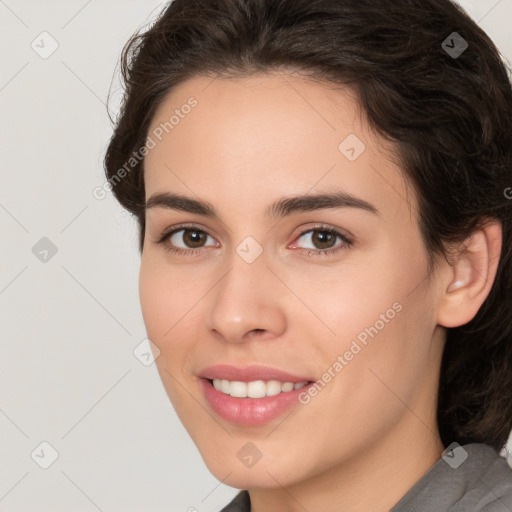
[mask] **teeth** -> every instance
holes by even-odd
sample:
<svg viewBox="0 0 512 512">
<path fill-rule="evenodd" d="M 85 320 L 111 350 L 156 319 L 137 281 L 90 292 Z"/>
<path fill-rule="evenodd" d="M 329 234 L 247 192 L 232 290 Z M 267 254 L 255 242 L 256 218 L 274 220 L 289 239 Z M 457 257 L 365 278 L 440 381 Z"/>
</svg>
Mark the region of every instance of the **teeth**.
<svg viewBox="0 0 512 512">
<path fill-rule="evenodd" d="M 213 379 L 213 384 L 216 389 L 221 392 L 236 397 L 261 398 L 267 396 L 273 396 L 283 392 L 288 392 L 302 387 L 308 383 L 306 382 L 295 383 L 289 382 L 282 382 L 275 380 L 271 380 L 267 382 L 261 380 L 248 382 L 232 381 L 221 379 Z"/>
</svg>

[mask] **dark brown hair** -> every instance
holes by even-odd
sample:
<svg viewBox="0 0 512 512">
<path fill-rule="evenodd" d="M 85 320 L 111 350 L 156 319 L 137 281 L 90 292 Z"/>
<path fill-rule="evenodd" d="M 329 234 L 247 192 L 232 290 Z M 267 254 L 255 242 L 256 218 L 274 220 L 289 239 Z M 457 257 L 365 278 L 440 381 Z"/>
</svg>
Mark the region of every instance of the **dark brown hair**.
<svg viewBox="0 0 512 512">
<path fill-rule="evenodd" d="M 499 450 L 505 445 L 512 427 L 512 193 L 512 89 L 502 57 L 488 35 L 458 5 L 448 0 L 233 0 L 175 0 L 165 7 L 151 27 L 132 36 L 123 49 L 120 65 L 126 93 L 104 160 L 106 175 L 117 201 L 137 218 L 140 230 L 139 251 L 143 251 L 145 224 L 145 199 L 143 158 L 120 178 L 119 170 L 146 142 L 149 126 L 157 108 L 175 86 L 194 76 L 243 76 L 272 70 L 291 69 L 322 81 L 351 86 L 357 95 L 370 127 L 394 145 L 405 176 L 413 186 L 419 203 L 419 227 L 431 263 L 434 255 L 449 256 L 448 248 L 459 244 L 490 218 L 500 219 L 504 241 L 493 289 L 474 318 L 467 325 L 448 329 L 441 369 L 437 418 L 443 444 L 484 442 Z M 456 31 L 468 45 L 461 55 L 450 54 Z"/>
</svg>

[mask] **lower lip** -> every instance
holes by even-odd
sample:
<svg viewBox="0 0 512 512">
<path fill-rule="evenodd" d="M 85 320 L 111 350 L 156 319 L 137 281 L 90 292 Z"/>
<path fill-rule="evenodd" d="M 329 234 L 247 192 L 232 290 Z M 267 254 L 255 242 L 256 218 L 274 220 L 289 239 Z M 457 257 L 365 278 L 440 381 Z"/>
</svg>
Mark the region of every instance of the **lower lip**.
<svg viewBox="0 0 512 512">
<path fill-rule="evenodd" d="M 276 395 L 260 398 L 240 398 L 230 396 L 215 389 L 208 379 L 200 378 L 200 382 L 206 399 L 213 410 L 222 418 L 233 423 L 245 426 L 255 426 L 262 425 L 278 417 L 294 405 L 299 403 L 298 398 L 299 394 L 307 390 L 309 386 L 315 383 L 306 384 L 301 388 L 287 392 L 282 392 Z"/>
</svg>

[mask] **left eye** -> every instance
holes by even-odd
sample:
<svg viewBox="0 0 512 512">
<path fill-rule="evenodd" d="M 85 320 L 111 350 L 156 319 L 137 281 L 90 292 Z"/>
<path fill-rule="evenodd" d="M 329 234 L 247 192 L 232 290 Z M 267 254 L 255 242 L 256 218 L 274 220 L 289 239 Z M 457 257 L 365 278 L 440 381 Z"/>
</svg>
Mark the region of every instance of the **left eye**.
<svg viewBox="0 0 512 512">
<path fill-rule="evenodd" d="M 317 227 L 303 232 L 299 235 L 298 239 L 304 237 L 307 242 L 312 246 L 308 247 L 304 247 L 303 249 L 308 251 L 308 254 L 330 254 L 351 246 L 353 242 L 335 229 L 324 227 Z M 336 241 L 338 238 L 342 243 L 335 247 Z"/>
</svg>

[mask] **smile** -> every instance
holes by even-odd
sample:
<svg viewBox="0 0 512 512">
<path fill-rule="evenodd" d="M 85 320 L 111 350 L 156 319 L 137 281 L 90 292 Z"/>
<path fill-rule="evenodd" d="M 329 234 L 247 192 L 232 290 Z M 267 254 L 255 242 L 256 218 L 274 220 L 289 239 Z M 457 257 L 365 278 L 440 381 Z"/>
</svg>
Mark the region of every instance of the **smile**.
<svg viewBox="0 0 512 512">
<path fill-rule="evenodd" d="M 223 379 L 214 379 L 209 381 L 211 381 L 215 389 L 220 392 L 234 397 L 245 398 L 261 398 L 267 396 L 274 396 L 280 393 L 284 393 L 301 388 L 307 384 L 307 381 L 297 383 L 289 382 L 282 382 L 275 380 L 264 381 L 258 380 L 248 382 L 234 381 Z"/>
</svg>

